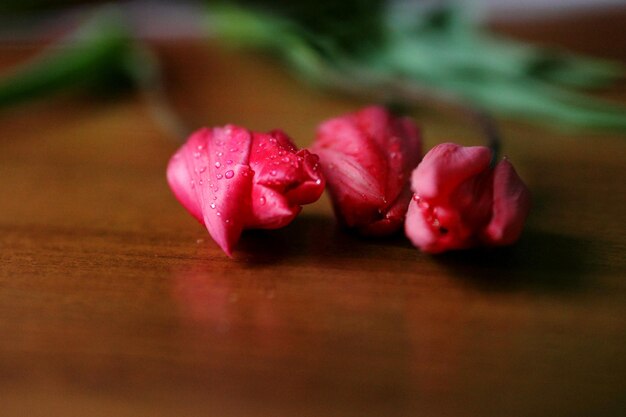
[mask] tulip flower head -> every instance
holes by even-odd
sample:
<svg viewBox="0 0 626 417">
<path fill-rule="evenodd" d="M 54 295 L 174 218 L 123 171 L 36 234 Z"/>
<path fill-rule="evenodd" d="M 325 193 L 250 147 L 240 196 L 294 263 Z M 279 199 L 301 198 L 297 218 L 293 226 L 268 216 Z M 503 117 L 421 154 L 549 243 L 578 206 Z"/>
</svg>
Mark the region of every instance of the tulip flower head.
<svg viewBox="0 0 626 417">
<path fill-rule="evenodd" d="M 319 155 L 335 212 L 339 220 L 348 227 L 353 228 L 366 235 L 385 235 L 393 233 L 401 228 L 411 196 L 409 180 L 411 171 L 417 166 L 421 157 L 421 140 L 419 130 L 409 118 L 394 116 L 382 107 L 372 106 L 357 112 L 329 120 L 320 125 L 312 150 Z"/>
<path fill-rule="evenodd" d="M 229 125 L 219 128 L 204 128 L 195 132 L 170 160 L 167 171 L 168 182 L 177 199 L 199 221 L 205 225 L 213 239 L 230 256 L 233 248 L 245 228 L 273 229 L 283 227 L 292 221 L 301 210 L 301 205 L 315 202 L 323 192 L 325 181 L 318 164 L 318 157 L 306 150 L 297 150 L 288 136 L 280 130 L 264 133 L 252 132 L 242 127 Z"/>
<path fill-rule="evenodd" d="M 530 207 L 530 196 L 529 191 L 507 159 L 502 160 L 494 167 L 489 166 L 493 154 L 489 148 L 480 146 L 464 147 L 449 142 L 437 146 L 427 153 L 423 160 L 413 172 L 411 181 L 414 194 L 406 216 L 405 233 L 415 246 L 426 252 L 437 253 L 455 249 L 463 249 L 478 245 L 495 246 L 507 245 L 515 242 L 519 238 Z"/>
</svg>

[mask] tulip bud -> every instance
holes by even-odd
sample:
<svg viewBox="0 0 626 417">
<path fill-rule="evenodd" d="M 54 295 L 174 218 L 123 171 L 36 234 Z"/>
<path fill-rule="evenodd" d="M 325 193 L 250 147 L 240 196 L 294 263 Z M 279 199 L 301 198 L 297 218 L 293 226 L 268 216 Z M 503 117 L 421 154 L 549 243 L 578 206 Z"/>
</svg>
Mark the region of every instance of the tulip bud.
<svg viewBox="0 0 626 417">
<path fill-rule="evenodd" d="M 206 128 L 196 131 L 171 159 L 167 169 L 168 182 L 176 197 L 187 210 L 206 227 L 214 240 L 230 256 L 244 228 L 273 229 L 283 227 L 293 220 L 300 211 L 302 205 L 316 201 L 324 190 L 325 181 L 318 167 L 318 157 L 306 150 L 298 150 L 286 134 L 278 130 L 267 133 L 258 133 L 233 125 L 228 125 L 222 128 Z"/>
<path fill-rule="evenodd" d="M 437 253 L 455 249 L 462 249 L 478 245 L 495 246 L 512 244 L 519 238 L 530 207 L 530 193 L 508 160 L 504 159 L 493 168 L 489 165 L 493 153 L 489 148 L 480 146 L 472 147 L 463 147 L 449 142 L 437 146 L 427 153 L 423 160 L 413 172 L 411 181 L 414 194 L 407 213 L 405 227 L 406 234 L 415 246 L 426 252 Z"/>
<path fill-rule="evenodd" d="M 319 155 L 336 215 L 340 221 L 348 227 L 353 228 L 366 235 L 388 235 L 401 228 L 411 196 L 409 184 L 410 173 L 417 165 L 421 157 L 421 142 L 419 130 L 409 118 L 392 116 L 385 108 L 372 106 L 355 113 L 328 120 L 320 125 L 312 150 Z"/>
</svg>

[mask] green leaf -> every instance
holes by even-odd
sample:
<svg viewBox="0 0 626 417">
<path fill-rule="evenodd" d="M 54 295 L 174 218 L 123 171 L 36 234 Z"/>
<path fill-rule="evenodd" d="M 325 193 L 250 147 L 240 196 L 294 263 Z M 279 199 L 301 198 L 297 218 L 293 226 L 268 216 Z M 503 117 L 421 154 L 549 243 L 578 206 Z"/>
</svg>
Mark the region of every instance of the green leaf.
<svg viewBox="0 0 626 417">
<path fill-rule="evenodd" d="M 361 41 L 365 47 L 345 48 L 343 41 L 332 31 L 314 31 L 315 25 L 307 24 L 287 13 L 268 13 L 253 8 L 231 7 L 212 12 L 220 34 L 239 43 L 272 51 L 288 63 L 300 76 L 319 85 L 401 101 L 438 97 L 445 100 L 451 99 L 502 115 L 518 117 L 552 126 L 569 126 L 626 130 L 624 107 L 588 97 L 570 90 L 603 86 L 614 81 L 624 73 L 623 67 L 613 63 L 537 47 L 491 35 L 480 28 L 467 9 L 458 5 L 427 9 L 408 2 L 391 2 L 383 21 L 384 39 L 369 39 L 366 31 Z M 359 27 L 359 14 L 347 19 L 343 25 Z M 319 23 L 319 27 L 332 27 Z"/>
<path fill-rule="evenodd" d="M 26 63 L 11 69 L 0 77 L 0 107 L 43 96 L 71 87 L 91 86 L 105 90 L 104 85 L 109 89 L 112 83 L 128 83 L 133 77 L 132 71 L 137 70 L 131 67 L 132 43 L 128 31 L 121 23 L 117 14 L 108 11 L 99 14 L 89 21 L 70 37 L 49 48 L 41 55 Z"/>
</svg>

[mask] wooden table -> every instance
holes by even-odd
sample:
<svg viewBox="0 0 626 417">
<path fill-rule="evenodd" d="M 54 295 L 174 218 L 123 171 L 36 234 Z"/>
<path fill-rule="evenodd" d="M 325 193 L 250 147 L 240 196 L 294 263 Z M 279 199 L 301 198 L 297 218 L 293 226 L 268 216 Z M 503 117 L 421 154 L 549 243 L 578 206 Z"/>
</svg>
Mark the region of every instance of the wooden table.
<svg viewBox="0 0 626 417">
<path fill-rule="evenodd" d="M 505 150 L 533 191 L 534 207 L 522 240 L 513 248 L 486 254 L 457 254 L 435 257 L 421 254 L 401 238 L 380 241 L 360 239 L 336 229 L 327 198 L 307 207 L 291 226 L 278 231 L 245 233 L 233 260 L 226 257 L 173 198 L 164 179 L 165 164 L 176 147 L 151 119 L 142 101 L 133 95 L 103 102 L 84 95 L 66 95 L 2 111 L 0 119 L 0 415 L 5 416 L 545 416 L 618 416 L 626 410 L 626 295 L 625 137 L 607 134 L 554 132 L 520 123 L 504 122 Z M 322 119 L 359 108 L 364 102 L 309 89 L 267 58 L 219 49 L 216 45 L 192 40 L 159 44 L 172 102 L 192 127 L 235 122 L 261 131 L 281 125 L 301 146 L 310 143 L 316 124 Z M 618 26 L 596 25 L 590 19 L 508 28 L 509 32 L 530 39 L 562 43 L 579 50 L 626 60 L 622 13 Z M 415 115 L 424 130 L 427 147 L 449 139 L 470 145 L 481 141 L 472 124 L 453 112 L 424 109 Z M 37 45 L 1 45 L 0 62 L 4 68 L 33 53 Z M 626 102 L 626 86 L 622 82 L 606 95 Z M 606 39 L 607 28 L 623 35 Z"/>
</svg>

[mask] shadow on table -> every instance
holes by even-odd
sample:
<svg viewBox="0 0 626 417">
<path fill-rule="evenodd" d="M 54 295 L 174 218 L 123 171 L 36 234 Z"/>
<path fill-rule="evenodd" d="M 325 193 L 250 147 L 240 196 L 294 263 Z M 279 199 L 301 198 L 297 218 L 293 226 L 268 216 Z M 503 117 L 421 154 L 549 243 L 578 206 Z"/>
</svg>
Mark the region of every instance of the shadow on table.
<svg viewBox="0 0 626 417">
<path fill-rule="evenodd" d="M 329 216 L 313 215 L 307 215 L 298 217 L 292 224 L 284 228 L 275 230 L 254 230 L 246 231 L 239 243 L 237 249 L 243 254 L 242 259 L 250 265 L 265 264 L 273 264 L 285 262 L 292 263 L 312 260 L 318 263 L 323 263 L 328 265 L 361 259 L 372 258 L 398 257 L 403 255 L 396 254 L 393 248 L 402 247 L 410 251 L 410 256 L 418 259 L 418 254 L 401 232 L 387 238 L 367 238 L 340 227 L 336 223 L 335 219 Z"/>
<path fill-rule="evenodd" d="M 518 243 L 509 247 L 485 249 L 475 249 L 448 253 L 433 257 L 439 262 L 449 268 L 455 277 L 481 289 L 501 291 L 513 290 L 560 291 L 579 290 L 588 285 L 592 269 L 590 255 L 590 242 L 573 237 L 531 230 L 526 230 Z"/>
<path fill-rule="evenodd" d="M 434 262 L 444 267 L 456 278 L 467 284 L 483 290 L 504 291 L 516 290 L 557 291 L 571 291 L 580 289 L 588 284 L 593 266 L 590 257 L 590 242 L 578 238 L 528 229 L 517 244 L 510 247 L 465 250 L 433 256 L 419 253 L 401 233 L 385 239 L 365 238 L 337 227 L 333 218 L 326 216 L 309 216 L 300 217 L 286 228 L 269 231 L 250 231 L 245 233 L 239 245 L 241 260 L 250 267 L 287 262 L 296 263 L 310 260 L 327 266 L 364 259 L 379 259 L 383 262 L 402 262 L 410 268 L 419 269 L 419 264 Z"/>
</svg>

